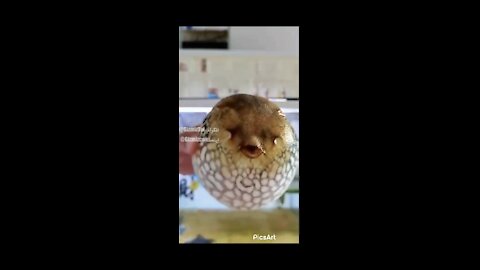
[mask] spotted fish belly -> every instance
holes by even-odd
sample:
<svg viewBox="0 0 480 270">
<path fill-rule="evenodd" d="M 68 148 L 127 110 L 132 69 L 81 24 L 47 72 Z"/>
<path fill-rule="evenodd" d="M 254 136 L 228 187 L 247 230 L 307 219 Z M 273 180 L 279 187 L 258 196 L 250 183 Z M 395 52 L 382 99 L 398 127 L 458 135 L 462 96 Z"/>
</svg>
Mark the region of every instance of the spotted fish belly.
<svg viewBox="0 0 480 270">
<path fill-rule="evenodd" d="M 227 152 L 222 149 L 221 145 L 214 143 L 205 143 L 193 157 L 193 163 L 195 172 L 199 177 L 203 185 L 208 192 L 220 202 L 229 207 L 241 210 L 250 210 L 259 208 L 278 199 L 281 195 L 285 193 L 295 176 L 296 170 L 298 163 L 298 147 L 296 143 L 275 158 L 266 166 L 259 168 L 254 166 L 250 167 L 239 167 Z"/>
</svg>

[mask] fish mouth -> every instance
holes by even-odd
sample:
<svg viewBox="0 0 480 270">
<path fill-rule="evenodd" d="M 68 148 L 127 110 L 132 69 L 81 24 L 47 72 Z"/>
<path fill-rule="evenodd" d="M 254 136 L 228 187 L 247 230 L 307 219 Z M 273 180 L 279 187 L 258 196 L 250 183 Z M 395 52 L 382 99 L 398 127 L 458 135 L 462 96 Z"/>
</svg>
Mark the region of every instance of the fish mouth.
<svg viewBox="0 0 480 270">
<path fill-rule="evenodd" d="M 265 152 L 261 147 L 252 145 L 245 145 L 247 146 L 242 146 L 240 150 L 245 156 L 251 159 L 253 159 L 257 158 L 261 155 L 265 153 Z"/>
</svg>

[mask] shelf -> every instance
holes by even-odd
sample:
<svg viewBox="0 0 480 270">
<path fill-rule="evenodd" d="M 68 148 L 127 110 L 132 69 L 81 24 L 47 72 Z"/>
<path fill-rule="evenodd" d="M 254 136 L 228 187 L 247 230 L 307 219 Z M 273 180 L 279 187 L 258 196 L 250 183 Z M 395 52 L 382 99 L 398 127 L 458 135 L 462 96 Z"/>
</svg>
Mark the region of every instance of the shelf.
<svg viewBox="0 0 480 270">
<path fill-rule="evenodd" d="M 220 50 L 212 49 L 208 50 L 204 49 L 179 49 L 179 57 L 184 56 L 246 56 L 246 57 L 250 56 L 254 57 L 263 56 L 291 57 L 299 57 L 298 53 L 287 52 L 281 51 L 270 51 L 248 50 L 229 50 L 231 49 L 224 50 Z"/>
<path fill-rule="evenodd" d="M 226 42 L 208 42 L 190 41 L 183 41 L 182 43 L 182 47 L 187 49 L 190 48 L 194 49 L 197 48 L 216 49 L 228 49 L 228 43 Z"/>
<path fill-rule="evenodd" d="M 206 113 L 210 112 L 212 108 L 220 100 L 216 99 L 179 99 L 179 112 L 206 112 Z M 299 100 L 289 100 L 275 99 L 271 99 L 271 101 L 280 107 L 284 113 L 299 113 Z"/>
<path fill-rule="evenodd" d="M 190 27 L 184 26 L 179 28 L 181 29 L 179 30 L 188 31 L 228 31 L 229 29 L 229 27 L 219 27 L 221 26 L 213 27 L 208 27 L 196 26 Z"/>
</svg>

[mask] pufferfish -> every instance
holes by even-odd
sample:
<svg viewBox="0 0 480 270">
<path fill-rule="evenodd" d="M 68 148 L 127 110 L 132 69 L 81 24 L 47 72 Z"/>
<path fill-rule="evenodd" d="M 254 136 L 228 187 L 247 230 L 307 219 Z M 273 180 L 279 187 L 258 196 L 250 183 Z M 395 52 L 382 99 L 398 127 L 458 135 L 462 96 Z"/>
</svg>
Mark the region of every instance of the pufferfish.
<svg viewBox="0 0 480 270">
<path fill-rule="evenodd" d="M 224 98 L 218 102 L 204 120 L 200 130 L 200 147 L 192 158 L 194 171 L 209 194 L 228 207 L 243 210 L 250 210 L 258 208 L 276 200 L 285 193 L 295 176 L 299 157 L 298 140 L 294 131 L 285 115 L 277 105 L 262 97 L 243 94 L 238 94 Z"/>
</svg>

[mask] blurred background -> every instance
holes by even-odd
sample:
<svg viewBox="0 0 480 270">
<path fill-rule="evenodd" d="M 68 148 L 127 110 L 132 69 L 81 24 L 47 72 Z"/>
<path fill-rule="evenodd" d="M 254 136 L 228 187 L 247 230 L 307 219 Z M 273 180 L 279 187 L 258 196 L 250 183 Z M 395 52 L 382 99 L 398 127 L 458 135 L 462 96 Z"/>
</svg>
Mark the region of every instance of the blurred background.
<svg viewBox="0 0 480 270">
<path fill-rule="evenodd" d="M 193 127 L 201 123 L 206 115 L 221 98 L 238 93 L 244 93 L 266 97 L 277 104 L 284 112 L 294 128 L 299 139 L 299 27 L 229 27 L 181 26 L 179 30 L 179 127 Z M 256 211 L 233 211 L 215 200 L 201 185 L 196 175 L 179 175 L 179 243 L 298 243 L 299 178 L 297 174 L 288 191 L 279 200 Z M 251 239 L 254 233 L 276 235 L 276 241 L 260 241 Z"/>
</svg>

